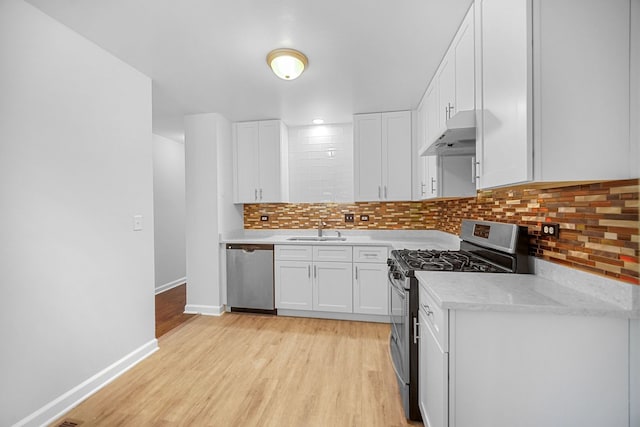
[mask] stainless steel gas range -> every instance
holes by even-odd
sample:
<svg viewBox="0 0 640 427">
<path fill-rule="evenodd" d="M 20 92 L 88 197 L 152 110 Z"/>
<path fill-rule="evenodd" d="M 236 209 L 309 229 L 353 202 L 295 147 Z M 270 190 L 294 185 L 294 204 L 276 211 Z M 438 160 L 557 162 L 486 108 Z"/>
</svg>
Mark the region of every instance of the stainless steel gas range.
<svg viewBox="0 0 640 427">
<path fill-rule="evenodd" d="M 415 271 L 485 272 L 490 273 L 528 273 L 528 241 L 526 228 L 511 224 L 481 221 L 463 220 L 460 234 L 461 242 L 459 251 L 419 250 L 393 250 L 388 261 L 389 270 L 388 274 L 390 286 L 391 324 L 390 351 L 401 394 L 406 418 L 413 420 L 421 420 L 418 404 L 418 333 L 418 281 L 415 277 Z"/>
</svg>

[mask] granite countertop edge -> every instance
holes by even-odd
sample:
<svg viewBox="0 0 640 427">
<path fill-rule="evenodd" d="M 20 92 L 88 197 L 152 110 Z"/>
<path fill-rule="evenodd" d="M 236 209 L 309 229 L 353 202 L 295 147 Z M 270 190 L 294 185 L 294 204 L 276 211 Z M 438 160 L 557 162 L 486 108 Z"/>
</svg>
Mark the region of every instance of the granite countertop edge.
<svg viewBox="0 0 640 427">
<path fill-rule="evenodd" d="M 572 315 L 595 316 L 634 319 L 640 319 L 640 310 L 632 309 L 614 304 L 589 293 L 588 289 L 582 292 L 566 286 L 561 283 L 532 274 L 453 273 L 445 272 L 415 272 L 419 282 L 442 309 L 464 310 L 498 312 L 541 313 L 564 315 Z"/>
</svg>

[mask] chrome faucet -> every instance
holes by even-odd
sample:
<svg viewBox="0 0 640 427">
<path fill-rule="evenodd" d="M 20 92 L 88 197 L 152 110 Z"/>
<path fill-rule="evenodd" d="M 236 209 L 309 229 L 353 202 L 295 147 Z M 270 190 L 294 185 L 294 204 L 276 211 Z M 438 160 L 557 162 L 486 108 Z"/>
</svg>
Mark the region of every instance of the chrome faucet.
<svg viewBox="0 0 640 427">
<path fill-rule="evenodd" d="M 318 237 L 322 237 L 323 235 L 323 226 L 324 228 L 327 224 L 321 219 L 319 219 L 318 224 Z"/>
</svg>

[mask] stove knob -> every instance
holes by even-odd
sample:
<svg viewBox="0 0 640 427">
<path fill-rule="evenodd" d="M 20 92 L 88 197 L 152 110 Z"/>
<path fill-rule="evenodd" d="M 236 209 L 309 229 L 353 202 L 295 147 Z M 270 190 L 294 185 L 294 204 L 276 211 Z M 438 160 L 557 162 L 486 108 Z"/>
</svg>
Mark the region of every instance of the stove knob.
<svg viewBox="0 0 640 427">
<path fill-rule="evenodd" d="M 394 264 L 394 260 L 390 258 L 388 258 L 387 261 L 387 265 L 390 266 Z"/>
<path fill-rule="evenodd" d="M 394 271 L 392 273 L 393 278 L 397 280 L 400 280 L 402 278 L 402 274 L 400 272 Z"/>
</svg>

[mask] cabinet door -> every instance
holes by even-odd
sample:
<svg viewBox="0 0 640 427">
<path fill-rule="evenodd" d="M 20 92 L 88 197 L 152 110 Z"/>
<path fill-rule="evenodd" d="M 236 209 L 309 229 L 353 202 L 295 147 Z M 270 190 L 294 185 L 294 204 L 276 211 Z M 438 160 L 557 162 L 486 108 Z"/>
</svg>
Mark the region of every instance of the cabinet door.
<svg viewBox="0 0 640 427">
<path fill-rule="evenodd" d="M 258 197 L 259 201 L 264 203 L 275 202 L 282 202 L 281 185 L 281 144 L 280 121 L 275 120 L 271 121 L 263 121 L 259 123 L 259 164 L 258 168 L 259 174 Z"/>
<path fill-rule="evenodd" d="M 482 135 L 478 142 L 478 152 L 481 174 L 479 186 L 485 188 L 528 181 L 532 179 L 532 165 L 531 110 L 528 97 L 531 87 L 528 69 L 531 55 L 530 28 L 528 24 L 528 2 L 524 0 L 482 0 L 478 5 L 481 9 L 482 99 L 481 109 Z"/>
<path fill-rule="evenodd" d="M 235 168 L 234 193 L 234 202 L 239 203 L 254 203 L 258 201 L 258 187 L 257 183 L 259 178 L 258 174 L 259 166 L 258 160 L 259 156 L 259 149 L 258 145 L 259 135 L 259 122 L 244 122 L 235 124 L 234 146 L 234 164 Z"/>
<path fill-rule="evenodd" d="M 387 276 L 387 268 L 386 264 L 361 263 L 355 263 L 353 267 L 354 271 L 353 302 L 353 313 L 388 315 L 388 308 L 389 286 Z"/>
<path fill-rule="evenodd" d="M 381 114 L 377 113 L 373 114 L 364 114 L 354 116 L 354 194 L 355 201 L 380 201 L 382 194 L 382 173 L 381 169 L 382 159 L 381 118 Z"/>
<path fill-rule="evenodd" d="M 411 177 L 412 173 L 411 166 L 411 112 L 407 111 L 382 114 L 382 199 L 392 201 L 402 201 L 411 200 L 411 186 L 412 182 Z"/>
<path fill-rule="evenodd" d="M 438 197 L 438 167 L 437 156 L 422 156 L 423 161 L 422 182 L 421 187 L 422 199 L 428 199 Z"/>
<path fill-rule="evenodd" d="M 437 76 L 438 84 L 438 129 L 437 134 L 438 136 L 442 134 L 446 128 L 446 122 L 453 114 L 455 106 L 455 55 L 449 54 L 444 58 L 440 67 L 440 71 Z"/>
<path fill-rule="evenodd" d="M 421 309 L 419 315 L 420 332 L 419 337 L 419 375 L 418 384 L 419 406 L 425 427 L 439 427 L 448 425 L 448 396 L 449 392 L 448 379 L 448 353 L 445 353 L 438 343 L 428 324 L 425 312 Z"/>
<path fill-rule="evenodd" d="M 313 301 L 312 294 L 312 266 L 310 262 L 300 261 L 275 261 L 275 290 L 276 308 L 284 309 L 307 310 L 312 310 Z"/>
<path fill-rule="evenodd" d="M 433 83 L 429 86 L 425 95 L 426 113 L 426 133 L 427 145 L 431 145 L 440 135 L 438 108 L 439 105 L 438 100 L 438 90 L 437 81 L 435 78 Z"/>
<path fill-rule="evenodd" d="M 475 106 L 475 62 L 474 57 L 475 53 L 474 38 L 474 11 L 472 6 L 462 23 L 457 33 L 454 50 L 455 54 L 455 112 L 467 110 L 474 110 Z"/>
<path fill-rule="evenodd" d="M 351 313 L 353 311 L 352 304 L 352 263 L 327 262 L 313 263 L 313 309 L 318 311 L 339 312 Z"/>
</svg>

